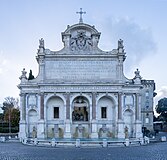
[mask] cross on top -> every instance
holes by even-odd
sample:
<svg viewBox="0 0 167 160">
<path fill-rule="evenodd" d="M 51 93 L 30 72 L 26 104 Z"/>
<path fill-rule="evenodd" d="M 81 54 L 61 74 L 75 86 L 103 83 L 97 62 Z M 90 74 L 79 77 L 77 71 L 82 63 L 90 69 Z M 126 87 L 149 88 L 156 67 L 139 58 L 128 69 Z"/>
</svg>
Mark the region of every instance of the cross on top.
<svg viewBox="0 0 167 160">
<path fill-rule="evenodd" d="M 79 23 L 83 23 L 82 14 L 86 14 L 86 12 L 84 12 L 83 13 L 82 8 L 80 8 L 80 12 L 76 12 L 77 14 L 81 14 L 80 15 Z"/>
</svg>

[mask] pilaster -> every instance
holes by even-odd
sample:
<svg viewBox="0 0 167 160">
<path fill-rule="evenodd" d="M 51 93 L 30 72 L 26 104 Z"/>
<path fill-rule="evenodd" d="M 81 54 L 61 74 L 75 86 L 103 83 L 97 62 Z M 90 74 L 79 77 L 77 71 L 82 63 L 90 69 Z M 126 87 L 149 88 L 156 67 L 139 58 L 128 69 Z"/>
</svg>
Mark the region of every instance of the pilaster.
<svg viewBox="0 0 167 160">
<path fill-rule="evenodd" d="M 96 118 L 96 93 L 93 92 L 92 95 L 92 119 L 95 120 Z"/>
<path fill-rule="evenodd" d="M 66 96 L 66 119 L 68 119 L 69 121 L 70 117 L 70 93 L 67 93 Z"/>
<path fill-rule="evenodd" d="M 142 136 L 142 129 L 141 114 L 141 105 L 140 100 L 141 102 L 140 95 L 139 93 L 136 93 L 135 98 L 136 99 L 135 104 L 135 117 L 136 121 L 135 124 L 136 134 L 136 138 L 141 138 Z"/>
<path fill-rule="evenodd" d="M 27 137 L 26 132 L 26 127 L 27 129 L 26 124 L 26 94 L 25 93 L 21 93 L 20 96 L 20 102 L 21 110 L 20 110 L 21 112 L 21 116 L 19 126 L 19 138 L 23 138 Z"/>
<path fill-rule="evenodd" d="M 21 107 L 21 120 L 25 121 L 26 119 L 26 94 L 25 93 L 21 93 L 20 95 L 20 99 L 21 105 L 20 103 Z"/>
<path fill-rule="evenodd" d="M 40 119 L 43 120 L 44 118 L 44 93 L 40 93 Z"/>
<path fill-rule="evenodd" d="M 27 124 L 25 120 L 20 120 L 19 127 L 19 138 L 22 139 L 26 138 L 27 137 L 26 132 L 26 124 Z"/>
<path fill-rule="evenodd" d="M 91 138 L 98 138 L 98 132 L 97 125 L 97 121 L 96 120 L 92 120 L 91 125 Z"/>
<path fill-rule="evenodd" d="M 139 95 L 140 94 L 136 93 L 135 98 L 136 99 L 135 104 L 135 117 L 136 121 L 139 120 Z"/>
<path fill-rule="evenodd" d="M 122 119 L 122 106 L 123 108 L 122 103 L 123 95 L 120 91 L 118 94 L 118 123 L 117 121 L 118 129 L 118 138 L 124 138 L 125 137 L 124 130 L 124 123 Z"/>
<path fill-rule="evenodd" d="M 69 119 L 68 118 L 65 122 L 65 129 L 64 138 L 71 138 L 72 137 L 71 134 L 71 123 Z"/>
<path fill-rule="evenodd" d="M 66 114 L 65 129 L 64 138 L 71 138 L 71 128 L 70 113 L 70 93 L 67 93 L 66 96 Z"/>
</svg>

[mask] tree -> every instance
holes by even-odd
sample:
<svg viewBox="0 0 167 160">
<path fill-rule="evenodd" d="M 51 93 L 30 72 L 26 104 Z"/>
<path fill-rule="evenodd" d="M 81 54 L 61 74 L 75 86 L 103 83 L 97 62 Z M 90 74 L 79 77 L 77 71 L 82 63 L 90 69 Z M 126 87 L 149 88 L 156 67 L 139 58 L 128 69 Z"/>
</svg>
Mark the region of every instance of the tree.
<svg viewBox="0 0 167 160">
<path fill-rule="evenodd" d="M 19 122 L 19 114 L 18 103 L 18 99 L 16 99 L 12 97 L 6 97 L 4 103 L 3 101 L 3 105 L 2 110 L 4 110 L 4 120 L 9 123 L 9 132 L 11 132 L 11 124 L 15 126 L 15 125 L 18 126 Z"/>
<path fill-rule="evenodd" d="M 18 108 L 12 108 L 9 110 L 7 110 L 4 116 L 4 120 L 7 122 L 9 122 L 9 113 L 10 115 L 11 126 L 18 126 L 19 124 L 20 117 L 19 119 L 20 115 L 20 113 Z"/>
<path fill-rule="evenodd" d="M 6 97 L 4 102 L 3 103 L 2 110 L 4 110 L 4 113 L 9 109 L 16 107 L 17 109 L 18 105 L 18 101 L 19 103 L 18 99 L 11 97 Z"/>
<path fill-rule="evenodd" d="M 4 119 L 4 114 L 2 113 L 0 113 L 0 121 L 1 123 Z"/>
<path fill-rule="evenodd" d="M 160 114 L 158 117 L 159 120 L 162 121 L 167 121 L 167 98 L 163 98 L 159 100 L 157 105 L 155 109 L 156 109 L 156 112 Z"/>
</svg>

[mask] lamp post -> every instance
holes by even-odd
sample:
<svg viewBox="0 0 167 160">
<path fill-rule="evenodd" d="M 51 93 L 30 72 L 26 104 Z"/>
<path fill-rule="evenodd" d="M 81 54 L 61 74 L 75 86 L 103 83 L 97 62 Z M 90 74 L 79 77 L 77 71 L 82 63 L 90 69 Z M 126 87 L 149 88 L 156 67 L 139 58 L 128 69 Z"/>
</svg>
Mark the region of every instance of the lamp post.
<svg viewBox="0 0 167 160">
<path fill-rule="evenodd" d="M 8 115 L 9 113 L 8 117 L 9 115 L 8 119 L 9 117 L 9 133 L 11 133 L 11 108 L 8 109 Z"/>
</svg>

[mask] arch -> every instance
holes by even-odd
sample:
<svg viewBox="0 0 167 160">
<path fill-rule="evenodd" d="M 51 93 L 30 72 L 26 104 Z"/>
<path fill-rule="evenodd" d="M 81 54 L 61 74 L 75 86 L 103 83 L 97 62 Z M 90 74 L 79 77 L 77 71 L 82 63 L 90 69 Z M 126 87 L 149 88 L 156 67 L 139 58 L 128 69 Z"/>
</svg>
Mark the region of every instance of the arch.
<svg viewBox="0 0 167 160">
<path fill-rule="evenodd" d="M 86 94 L 82 93 L 78 93 L 76 94 L 72 97 L 70 99 L 70 106 L 72 106 L 72 104 L 75 98 L 81 96 L 85 97 L 89 103 L 89 105 L 92 105 L 92 101 L 90 96 Z"/>
<path fill-rule="evenodd" d="M 54 97 L 58 97 L 62 99 L 65 105 L 66 105 L 66 100 L 64 96 L 60 94 L 48 94 L 45 99 L 45 103 L 44 101 L 45 107 L 47 103 L 50 98 Z"/>
<path fill-rule="evenodd" d="M 116 131 L 116 121 L 117 117 L 116 110 L 116 103 L 113 97 L 105 94 L 104 94 L 99 97 L 98 96 L 97 103 L 97 119 L 102 123 L 98 125 L 98 131 L 99 137 L 115 137 Z"/>
<path fill-rule="evenodd" d="M 101 97 L 97 99 L 97 119 L 102 119 L 104 118 L 108 120 L 112 120 L 114 123 L 116 119 L 116 107 L 114 98 L 110 96 L 106 96 L 106 95 L 104 96 L 99 96 Z M 103 116 L 103 109 L 106 113 L 106 116 Z"/>
<path fill-rule="evenodd" d="M 90 105 L 88 99 L 82 95 L 80 95 L 78 96 L 73 99 L 71 107 L 72 111 L 72 121 L 76 121 L 74 122 L 81 121 L 88 121 L 90 118 Z"/>
<path fill-rule="evenodd" d="M 126 128 L 127 126 L 128 131 L 128 135 L 129 137 L 133 137 L 133 133 L 134 131 L 133 126 L 134 118 L 134 114 L 132 110 L 131 109 L 127 109 L 125 110 L 123 116 L 124 114 L 124 123 Z"/>
<path fill-rule="evenodd" d="M 30 109 L 28 113 L 28 122 L 31 123 L 37 122 L 37 111 L 34 109 Z"/>
<path fill-rule="evenodd" d="M 107 97 L 111 99 L 114 103 L 115 106 L 118 105 L 118 101 L 116 97 L 113 95 L 109 93 L 108 94 L 104 93 L 104 94 L 99 95 L 96 100 L 96 106 L 98 102 L 102 97 Z"/>
<path fill-rule="evenodd" d="M 64 119 L 65 111 L 65 103 L 63 99 L 59 96 L 56 95 L 52 96 L 54 95 L 50 96 L 49 97 L 46 102 L 46 118 L 47 120 L 62 119 L 62 120 Z"/>
<path fill-rule="evenodd" d="M 68 34 L 72 32 L 70 31 L 81 29 L 85 29 L 89 31 L 94 34 L 98 34 L 99 32 L 95 29 L 96 28 L 88 24 L 83 23 L 81 24 L 80 22 L 79 24 L 75 24 L 71 26 L 68 27 L 64 32 L 64 34 Z"/>
<path fill-rule="evenodd" d="M 37 111 L 34 109 L 30 109 L 28 112 L 28 137 L 33 137 L 34 139 L 37 135 L 37 124 L 38 118 Z"/>
</svg>

